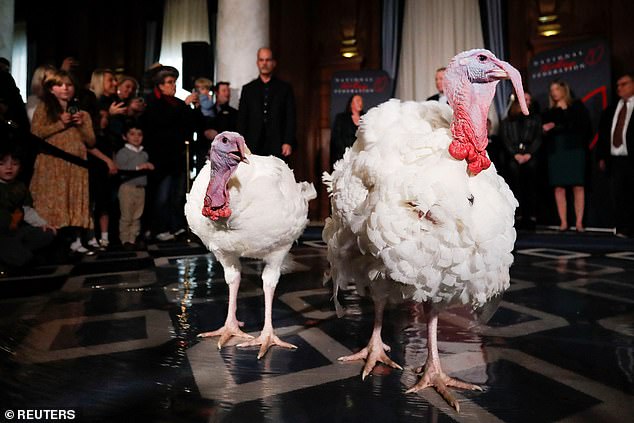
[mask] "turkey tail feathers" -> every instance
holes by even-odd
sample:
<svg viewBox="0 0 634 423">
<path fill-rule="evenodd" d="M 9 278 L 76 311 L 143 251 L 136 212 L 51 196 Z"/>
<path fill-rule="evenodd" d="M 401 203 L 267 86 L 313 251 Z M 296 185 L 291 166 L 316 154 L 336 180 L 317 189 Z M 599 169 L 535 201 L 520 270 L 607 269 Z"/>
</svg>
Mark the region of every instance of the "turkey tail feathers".
<svg viewBox="0 0 634 423">
<path fill-rule="evenodd" d="M 327 190 L 327 191 L 330 195 L 332 193 L 333 175 L 325 171 L 324 171 L 322 175 L 322 183 L 326 186 Z"/>
<path fill-rule="evenodd" d="M 316 198 L 317 194 L 313 184 L 308 182 L 300 182 L 301 196 L 307 201 L 309 201 Z"/>
</svg>

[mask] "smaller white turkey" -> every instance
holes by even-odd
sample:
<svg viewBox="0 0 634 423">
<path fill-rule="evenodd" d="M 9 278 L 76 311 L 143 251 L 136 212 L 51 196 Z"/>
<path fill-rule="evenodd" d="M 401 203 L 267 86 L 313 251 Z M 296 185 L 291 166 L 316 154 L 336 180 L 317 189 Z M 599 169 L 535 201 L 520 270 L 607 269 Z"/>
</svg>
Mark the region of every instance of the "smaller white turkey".
<svg viewBox="0 0 634 423">
<path fill-rule="evenodd" d="M 378 361 L 400 369 L 386 354 L 390 348 L 381 339 L 383 312 L 388 300 L 400 301 L 409 298 L 425 304 L 429 310 L 427 347 L 428 353 L 421 380 L 407 392 L 414 392 L 432 385 L 457 411 L 460 406 L 448 388 L 481 389 L 477 386 L 453 379 L 443 372 L 437 348 L 437 318 L 441 310 L 455 303 L 481 307 L 509 286 L 509 270 L 516 233 L 513 227 L 516 201 L 506 183 L 496 172 L 486 154 L 487 137 L 486 118 L 499 79 L 511 79 L 520 100 L 523 112 L 527 114 L 519 72 L 486 50 L 470 50 L 453 57 L 445 72 L 444 91 L 453 110 L 434 101 L 420 103 L 391 100 L 369 111 L 363 118 L 354 144 L 335 165 L 332 175 L 323 175 L 331 195 L 331 216 L 326 222 L 322 235 L 328 246 L 328 259 L 335 290 L 353 284 L 360 293 L 369 293 L 375 304 L 374 330 L 366 347 L 356 354 L 339 358 L 343 361 L 366 359 L 362 377 L 366 378 Z"/>
<path fill-rule="evenodd" d="M 219 349 L 233 336 L 251 339 L 237 346 L 260 346 L 258 359 L 262 357 L 272 345 L 295 349 L 294 345 L 282 341 L 275 335 L 272 323 L 272 307 L 274 292 L 280 276 L 282 264 L 293 244 L 302 233 L 307 224 L 308 202 L 317 196 L 313 185 L 306 182 L 297 183 L 291 169 L 281 160 L 272 156 L 265 157 L 250 154 L 243 137 L 236 132 L 223 132 L 215 137 L 210 150 L 210 161 L 206 163 L 194 182 L 185 206 L 185 213 L 189 226 L 222 265 L 226 282 L 229 286 L 229 300 L 227 316 L 224 326 L 212 332 L 200 333 L 199 337 L 220 336 L 218 343 Z M 240 257 L 262 259 L 265 264 L 262 274 L 263 287 L 265 299 L 265 320 L 261 334 L 255 339 L 241 330 L 243 323 L 237 320 L 236 313 L 241 270 Z"/>
</svg>

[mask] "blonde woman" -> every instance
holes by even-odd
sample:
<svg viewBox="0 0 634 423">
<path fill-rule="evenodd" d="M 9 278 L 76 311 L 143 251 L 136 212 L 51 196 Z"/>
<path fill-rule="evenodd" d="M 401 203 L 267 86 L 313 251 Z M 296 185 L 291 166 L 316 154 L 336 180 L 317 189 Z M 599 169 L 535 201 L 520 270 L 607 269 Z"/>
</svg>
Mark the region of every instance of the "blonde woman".
<svg viewBox="0 0 634 423">
<path fill-rule="evenodd" d="M 92 157 L 89 161 L 90 179 L 90 188 L 93 212 L 98 223 L 99 241 L 91 239 L 88 244 L 93 247 L 107 248 L 110 244 L 109 231 L 109 215 L 112 207 L 113 183 L 111 176 L 117 173 L 118 169 L 114 161 L 114 152 L 118 150 L 120 140 L 111 134 L 110 127 L 112 122 L 116 117 L 125 115 L 127 111 L 125 104 L 118 98 L 117 93 L 118 84 L 113 72 L 108 69 L 97 69 L 91 74 L 90 89 L 97 99 L 99 115 L 99 126 L 96 130 L 97 142 L 96 147 L 88 151 Z"/>
<path fill-rule="evenodd" d="M 28 96 L 26 105 L 27 113 L 30 122 L 32 122 L 35 110 L 40 103 L 44 93 L 43 84 L 45 80 L 55 72 L 55 67 L 51 65 L 42 65 L 35 69 L 31 82 L 31 95 Z"/>
<path fill-rule="evenodd" d="M 108 117 L 118 115 L 125 115 L 127 111 L 124 102 L 121 101 L 117 95 L 117 91 L 118 83 L 113 71 L 106 69 L 97 69 L 91 74 L 90 89 L 95 95 L 98 102 L 101 119 L 100 126 L 103 131 L 108 125 Z"/>
<path fill-rule="evenodd" d="M 138 83 L 135 78 L 130 76 L 122 75 L 118 79 L 117 90 L 117 94 L 120 100 L 128 105 L 131 100 L 136 97 L 138 89 Z"/>
<path fill-rule="evenodd" d="M 558 215 L 560 220 L 559 230 L 564 232 L 568 229 L 566 188 L 571 186 L 574 200 L 575 227 L 578 232 L 584 232 L 583 220 L 585 201 L 585 192 L 586 150 L 592 135 L 589 113 L 581 101 L 573 99 L 569 86 L 564 80 L 555 80 L 550 84 L 549 91 L 550 107 L 544 112 L 542 120 L 548 154 L 548 170 L 550 186 L 553 186 Z"/>
</svg>

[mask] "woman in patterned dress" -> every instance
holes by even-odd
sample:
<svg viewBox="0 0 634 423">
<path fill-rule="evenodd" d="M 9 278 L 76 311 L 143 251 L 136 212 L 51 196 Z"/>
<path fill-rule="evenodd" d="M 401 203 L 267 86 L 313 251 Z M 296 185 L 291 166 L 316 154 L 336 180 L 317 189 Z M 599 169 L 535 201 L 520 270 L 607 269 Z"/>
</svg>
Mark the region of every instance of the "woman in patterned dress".
<svg viewBox="0 0 634 423">
<path fill-rule="evenodd" d="M 74 227 L 77 236 L 71 247 L 72 251 L 83 253 L 89 252 L 82 244 L 79 235 L 81 230 L 90 227 L 88 179 L 88 169 L 63 158 L 41 152 L 35 161 L 34 172 L 30 186 L 36 211 L 54 227 Z M 90 116 L 86 111 L 67 110 L 68 103 L 74 98 L 75 89 L 69 74 L 64 71 L 57 71 L 47 79 L 44 85 L 44 97 L 42 103 L 35 109 L 31 129 L 33 134 L 43 139 L 48 143 L 80 159 L 86 160 L 87 146 L 95 145 L 95 137 Z"/>
</svg>

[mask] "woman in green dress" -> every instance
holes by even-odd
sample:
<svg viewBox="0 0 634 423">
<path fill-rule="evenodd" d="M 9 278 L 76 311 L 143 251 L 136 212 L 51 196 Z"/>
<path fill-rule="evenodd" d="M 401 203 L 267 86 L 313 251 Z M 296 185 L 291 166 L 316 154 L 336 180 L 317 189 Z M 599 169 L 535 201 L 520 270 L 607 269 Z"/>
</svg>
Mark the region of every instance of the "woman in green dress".
<svg viewBox="0 0 634 423">
<path fill-rule="evenodd" d="M 549 86 L 549 101 L 550 107 L 544 113 L 542 118 L 545 141 L 548 151 L 548 171 L 550 185 L 554 187 L 554 194 L 560 222 L 559 230 L 564 231 L 568 229 L 566 195 L 566 187 L 572 187 L 576 220 L 575 227 L 578 232 L 584 232 L 583 220 L 585 197 L 584 185 L 585 181 L 586 150 L 592 135 L 592 131 L 589 113 L 581 101 L 572 99 L 569 86 L 565 81 L 555 80 Z"/>
</svg>

